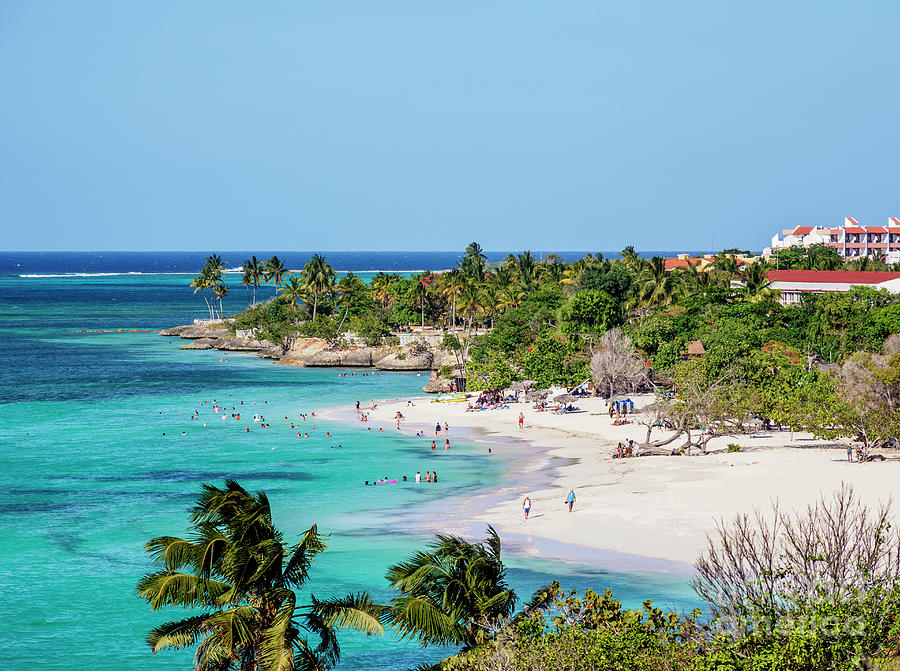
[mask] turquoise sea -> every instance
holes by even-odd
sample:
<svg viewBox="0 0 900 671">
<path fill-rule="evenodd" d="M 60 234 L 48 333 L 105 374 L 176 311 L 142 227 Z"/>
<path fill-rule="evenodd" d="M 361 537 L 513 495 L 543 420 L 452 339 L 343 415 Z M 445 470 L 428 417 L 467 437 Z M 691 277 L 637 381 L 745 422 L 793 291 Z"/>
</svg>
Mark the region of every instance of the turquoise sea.
<svg viewBox="0 0 900 671">
<path fill-rule="evenodd" d="M 0 659 L 5 669 L 166 670 L 191 668 L 191 651 L 150 654 L 142 640 L 148 628 L 182 616 L 180 611 L 153 612 L 135 596 L 134 584 L 149 567 L 142 544 L 153 536 L 185 533 L 188 508 L 201 483 L 235 478 L 249 489 L 264 489 L 271 497 L 276 522 L 290 540 L 313 523 L 330 535 L 328 550 L 318 558 L 309 587 L 318 596 L 367 589 L 378 599 L 390 598 L 383 577 L 386 566 L 408 555 L 428 540 L 416 530 L 422 515 L 439 516 L 442 502 L 479 494 L 511 468 L 517 447 L 505 446 L 486 458 L 483 444 L 457 442 L 452 453 L 432 453 L 420 438 L 365 431 L 355 424 L 300 419 L 299 413 L 419 393 L 425 379 L 412 373 L 338 377 L 339 370 L 282 367 L 253 356 L 178 349 L 183 342 L 149 333 L 79 333 L 80 329 L 157 329 L 187 322 L 204 314 L 204 303 L 188 289 L 189 274 L 66 275 L 32 267 L 29 273 L 8 272 L 0 276 L 0 585 L 6 609 L 0 620 Z M 576 563 L 536 559 L 510 554 L 510 581 L 523 595 L 556 576 L 567 587 L 610 589 L 630 607 L 649 597 L 661 605 L 692 608 L 696 603 L 683 574 L 633 572 L 625 560 L 619 572 Z M 343 632 L 341 669 L 405 669 L 449 654 L 445 649 L 422 650 L 391 635 L 370 639 Z M 441 477 L 437 485 L 365 487 L 363 481 L 436 469 Z M 216 419 L 206 400 L 240 410 L 242 421 Z M 226 297 L 226 310 L 238 311 L 246 298 L 239 290 Z M 262 413 L 273 428 L 260 430 L 252 422 L 253 413 Z M 292 421 L 311 436 L 298 440 Z M 200 421 L 189 419 L 199 409 Z"/>
</svg>

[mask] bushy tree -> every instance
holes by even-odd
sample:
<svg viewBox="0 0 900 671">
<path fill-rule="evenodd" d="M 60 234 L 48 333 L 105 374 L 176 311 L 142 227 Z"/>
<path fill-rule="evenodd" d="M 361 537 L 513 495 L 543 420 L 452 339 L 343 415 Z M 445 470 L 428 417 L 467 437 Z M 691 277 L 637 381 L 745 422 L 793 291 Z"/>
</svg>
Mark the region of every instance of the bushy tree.
<svg viewBox="0 0 900 671">
<path fill-rule="evenodd" d="M 588 332 L 593 333 L 603 333 L 608 329 L 618 325 L 618 308 L 610 295 L 602 291 L 591 290 L 576 293 L 561 307 L 559 320 L 561 327 L 576 333 Z"/>
<path fill-rule="evenodd" d="M 604 395 L 610 397 L 619 392 L 632 393 L 649 386 L 650 380 L 646 362 L 638 353 L 631 340 L 620 328 L 613 328 L 602 335 L 590 360 L 591 378 L 596 389 Z"/>
<path fill-rule="evenodd" d="M 534 380 L 539 387 L 545 388 L 553 386 L 574 386 L 590 379 L 589 361 L 586 352 L 578 346 L 554 335 L 548 334 L 542 336 L 528 348 L 522 359 L 522 368 L 525 379 Z"/>
</svg>

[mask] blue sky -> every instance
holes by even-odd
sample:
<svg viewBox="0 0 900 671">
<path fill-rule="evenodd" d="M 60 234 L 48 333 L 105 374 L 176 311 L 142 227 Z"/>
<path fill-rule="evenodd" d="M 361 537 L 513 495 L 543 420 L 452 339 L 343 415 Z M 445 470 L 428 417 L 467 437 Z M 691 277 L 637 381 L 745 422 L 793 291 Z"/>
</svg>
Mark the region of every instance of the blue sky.
<svg viewBox="0 0 900 671">
<path fill-rule="evenodd" d="M 0 6 L 0 248 L 10 250 L 403 249 L 458 249 L 475 239 L 488 249 L 621 249 L 626 243 L 653 250 L 761 247 L 781 228 L 802 224 L 838 225 L 846 215 L 877 226 L 900 214 L 900 56 L 896 34 L 900 2 L 690 1 L 452 2 L 245 2 L 2 0 Z"/>
</svg>

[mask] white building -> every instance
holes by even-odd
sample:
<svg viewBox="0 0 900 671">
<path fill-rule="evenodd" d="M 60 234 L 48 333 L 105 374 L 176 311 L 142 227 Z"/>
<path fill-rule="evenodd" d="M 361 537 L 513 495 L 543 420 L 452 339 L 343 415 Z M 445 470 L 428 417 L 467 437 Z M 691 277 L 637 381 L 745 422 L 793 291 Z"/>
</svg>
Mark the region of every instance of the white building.
<svg viewBox="0 0 900 671">
<path fill-rule="evenodd" d="M 802 226 L 782 230 L 781 237 L 776 234 L 771 241 L 771 245 L 763 250 L 763 257 L 771 256 L 773 250 L 796 246 L 807 247 L 820 244 L 833 248 L 845 259 L 857 258 L 866 256 L 873 257 L 884 256 L 887 263 L 900 262 L 900 218 L 890 216 L 887 227 L 873 226 L 862 226 L 853 217 L 846 217 L 843 226 L 838 227 L 818 227 Z"/>
</svg>

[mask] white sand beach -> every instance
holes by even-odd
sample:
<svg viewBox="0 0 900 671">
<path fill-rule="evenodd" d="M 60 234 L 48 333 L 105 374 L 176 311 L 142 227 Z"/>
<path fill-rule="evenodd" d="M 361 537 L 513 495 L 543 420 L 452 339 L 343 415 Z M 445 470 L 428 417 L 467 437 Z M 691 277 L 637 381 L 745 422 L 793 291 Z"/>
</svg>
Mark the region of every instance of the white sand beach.
<svg viewBox="0 0 900 671">
<path fill-rule="evenodd" d="M 543 459 L 543 470 L 534 459 L 522 459 L 528 467 L 496 487 L 499 504 L 470 506 L 463 517 L 452 518 L 452 531 L 463 533 L 486 522 L 494 525 L 500 532 L 531 540 L 544 539 L 587 547 L 691 563 L 706 543 L 706 534 L 715 527 L 716 519 L 759 509 L 768 510 L 776 498 L 783 508 L 802 509 L 847 482 L 869 503 L 889 500 L 900 476 L 900 458 L 888 452 L 886 462 L 847 463 L 846 442 L 818 440 L 806 433 L 768 432 L 714 439 L 710 444 L 710 454 L 703 456 L 650 456 L 627 459 L 612 459 L 618 441 L 645 439 L 646 428 L 637 423 L 613 427 L 603 398 L 586 398 L 576 402 L 582 412 L 561 415 L 533 410 L 530 403 L 511 404 L 509 408 L 467 413 L 465 403 L 431 403 L 433 396 L 410 399 L 381 402 L 370 414 L 370 421 L 392 425 L 398 410 L 404 415 L 400 430 L 410 434 L 424 428 L 426 438 L 433 439 L 435 422 L 450 423 L 450 442 L 464 434 L 497 438 L 495 449 L 530 456 L 541 451 L 556 459 Z M 571 514 L 563 501 L 571 487 L 578 498 Z M 521 504 L 527 494 L 534 505 L 526 522 Z M 653 401 L 649 396 L 634 396 L 637 410 Z M 729 442 L 741 445 L 741 452 L 726 452 Z M 525 430 L 518 429 L 519 412 L 525 414 Z M 437 446 L 443 450 L 443 431 Z"/>
</svg>

